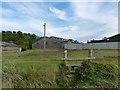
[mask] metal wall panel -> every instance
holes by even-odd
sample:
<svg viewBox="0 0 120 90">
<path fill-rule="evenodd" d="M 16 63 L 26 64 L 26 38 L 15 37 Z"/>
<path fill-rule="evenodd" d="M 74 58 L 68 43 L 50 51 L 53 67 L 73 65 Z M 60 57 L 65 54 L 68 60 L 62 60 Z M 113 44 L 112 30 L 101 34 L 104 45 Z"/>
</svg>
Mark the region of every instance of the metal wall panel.
<svg viewBox="0 0 120 90">
<path fill-rule="evenodd" d="M 64 47 L 66 49 L 81 49 L 79 50 L 86 49 L 120 49 L 120 42 L 107 42 L 105 43 L 88 43 L 74 44 L 65 44 Z"/>
</svg>

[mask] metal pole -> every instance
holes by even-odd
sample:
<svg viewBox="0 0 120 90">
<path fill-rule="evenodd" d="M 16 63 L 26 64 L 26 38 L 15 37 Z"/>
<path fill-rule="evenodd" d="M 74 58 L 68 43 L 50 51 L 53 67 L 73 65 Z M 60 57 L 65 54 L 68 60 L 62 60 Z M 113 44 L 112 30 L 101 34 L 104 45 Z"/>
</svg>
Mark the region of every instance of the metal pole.
<svg viewBox="0 0 120 90">
<path fill-rule="evenodd" d="M 44 50 L 46 47 L 46 23 L 44 23 L 43 27 L 44 25 Z"/>
</svg>

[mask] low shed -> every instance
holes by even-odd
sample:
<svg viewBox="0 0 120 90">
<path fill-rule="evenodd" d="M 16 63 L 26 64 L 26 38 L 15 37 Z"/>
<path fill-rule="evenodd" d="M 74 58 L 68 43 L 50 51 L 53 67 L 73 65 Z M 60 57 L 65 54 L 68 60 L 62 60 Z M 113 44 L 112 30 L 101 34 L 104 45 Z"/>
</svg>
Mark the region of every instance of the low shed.
<svg viewBox="0 0 120 90">
<path fill-rule="evenodd" d="M 4 42 L 0 41 L 0 52 L 21 52 L 21 47 L 20 47 L 12 42 L 8 43 L 9 42 Z"/>
</svg>

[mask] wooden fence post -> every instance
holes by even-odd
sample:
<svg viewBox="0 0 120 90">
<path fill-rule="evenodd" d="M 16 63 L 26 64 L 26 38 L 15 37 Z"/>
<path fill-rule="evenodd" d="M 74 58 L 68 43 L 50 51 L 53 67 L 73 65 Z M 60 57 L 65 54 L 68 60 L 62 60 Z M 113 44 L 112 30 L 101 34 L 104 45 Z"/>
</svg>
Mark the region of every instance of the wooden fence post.
<svg viewBox="0 0 120 90">
<path fill-rule="evenodd" d="M 92 57 L 92 49 L 89 49 L 89 55 L 87 56 Z"/>
<path fill-rule="evenodd" d="M 67 58 L 67 50 L 65 50 L 64 53 L 64 58 Z"/>
</svg>

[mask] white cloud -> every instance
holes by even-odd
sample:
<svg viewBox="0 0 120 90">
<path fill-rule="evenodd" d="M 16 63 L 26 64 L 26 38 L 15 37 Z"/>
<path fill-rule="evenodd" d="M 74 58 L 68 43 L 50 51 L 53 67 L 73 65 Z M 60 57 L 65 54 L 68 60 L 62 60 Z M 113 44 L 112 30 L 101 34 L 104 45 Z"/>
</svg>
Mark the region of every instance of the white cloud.
<svg viewBox="0 0 120 90">
<path fill-rule="evenodd" d="M 119 0 L 69 0 L 67 1 L 74 2 L 119 2 Z"/>
<path fill-rule="evenodd" d="M 105 26 L 103 25 L 103 27 L 96 28 L 96 31 L 94 27 L 96 27 L 95 25 L 92 30 L 92 28 L 85 27 L 86 25 L 80 26 L 78 27 L 84 27 L 83 29 L 83 31 L 87 32 L 85 33 L 83 33 L 84 36 L 88 32 L 88 36 L 96 33 L 97 35 L 98 33 L 99 32 L 105 30 L 104 32 L 105 33 L 101 35 L 106 36 L 104 35 L 109 36 L 114 35 L 118 33 L 118 19 L 117 8 L 117 3 L 113 3 L 116 5 L 116 7 L 111 8 L 113 7 L 111 6 L 112 7 L 107 10 L 106 10 L 105 4 L 104 6 L 104 9 L 100 9 L 102 3 L 98 2 L 79 2 L 75 3 L 77 2 L 72 2 L 71 4 L 72 6 L 75 11 L 75 15 L 74 17 L 80 20 L 82 19 L 80 18 L 91 21 L 91 24 L 93 22 L 99 23 L 97 24 L 105 24 Z M 90 31 L 93 33 L 89 33 L 90 32 L 86 30 L 88 30 L 91 29 Z M 83 21 L 85 20 L 81 21 L 79 22 L 85 22 Z M 86 24 L 90 24 L 90 22 L 88 23 Z M 112 1 L 111 3 L 113 4 Z M 87 1 L 89 0 L 85 0 Z"/>
<path fill-rule="evenodd" d="M 66 12 L 62 10 L 56 9 L 58 8 L 50 7 L 49 9 L 53 14 L 54 12 L 55 16 L 62 20 L 66 20 L 67 19 L 66 14 Z"/>
<path fill-rule="evenodd" d="M 2 8 L 0 6 L 0 15 L 2 15 Z"/>
<path fill-rule="evenodd" d="M 21 1 L 17 0 L 0 0 L 3 2 L 44 2 L 44 0 L 19 0 Z"/>
<path fill-rule="evenodd" d="M 47 0 L 19 0 L 21 1 L 15 0 L 0 0 L 3 2 L 118 2 L 120 0 L 51 0 L 53 1 Z"/>
<path fill-rule="evenodd" d="M 10 20 L 2 19 L 2 24 L 1 22 L 2 28 L 2 30 L 16 31 L 20 31 L 19 30 L 26 33 L 34 33 L 40 36 L 41 36 L 43 26 L 42 28 L 43 24 L 43 22 L 38 20 L 32 19 L 25 22 L 23 22 L 15 20 Z"/>
<path fill-rule="evenodd" d="M 50 36 L 55 36 L 64 38 L 68 38 L 69 39 L 70 38 L 76 40 L 83 41 L 85 41 L 79 38 L 85 37 L 89 35 L 94 34 L 94 32 L 92 32 L 88 29 L 83 29 L 76 25 L 75 27 L 75 25 L 73 26 L 57 27 L 55 26 L 50 24 L 49 22 L 47 26 L 48 27 L 47 30 L 47 35 Z"/>
<path fill-rule="evenodd" d="M 11 20 L 2 19 L 2 23 L 1 26 L 2 24 L 2 29 L 5 30 L 20 30 L 22 26 L 22 25 Z"/>
<path fill-rule="evenodd" d="M 90 20 L 97 22 L 102 22 L 102 23 L 106 22 L 106 20 L 111 18 L 112 15 L 112 18 L 114 14 L 117 10 L 116 11 L 114 6 L 112 10 L 110 7 L 109 11 L 105 9 L 107 7 L 104 6 L 104 10 L 102 9 L 103 10 L 99 10 L 100 7 L 102 3 L 98 2 L 81 2 L 77 3 L 79 2 L 75 3 L 77 2 L 73 2 L 71 3 L 74 10 L 75 10 L 75 14 L 76 16 L 74 17 L 82 18 Z M 116 4 L 117 6 L 117 3 Z"/>
<path fill-rule="evenodd" d="M 14 14 L 15 15 L 11 15 L 11 16 L 18 15 L 17 17 L 27 18 L 25 19 L 30 18 L 37 18 L 35 17 L 39 18 L 40 17 L 45 13 L 41 6 L 42 3 L 36 4 L 38 3 L 28 2 L 29 3 L 23 2 L 11 2 L 6 4 L 11 8 L 9 9 L 3 10 L 3 13 L 4 11 L 7 16 L 7 14 L 6 10 Z"/>
</svg>

